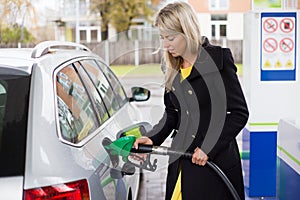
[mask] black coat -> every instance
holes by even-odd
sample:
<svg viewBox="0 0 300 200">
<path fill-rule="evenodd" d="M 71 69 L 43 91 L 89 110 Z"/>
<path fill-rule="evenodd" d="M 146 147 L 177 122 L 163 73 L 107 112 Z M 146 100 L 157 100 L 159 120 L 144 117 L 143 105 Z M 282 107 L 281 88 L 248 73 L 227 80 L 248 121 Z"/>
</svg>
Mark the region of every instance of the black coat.
<svg viewBox="0 0 300 200">
<path fill-rule="evenodd" d="M 244 199 L 244 188 L 240 156 L 238 147 L 236 137 L 246 124 L 249 115 L 246 102 L 236 73 L 237 69 L 234 63 L 230 49 L 211 45 L 206 39 L 190 74 L 186 79 L 181 82 L 179 73 L 175 78 L 172 85 L 172 90 L 164 94 L 165 111 L 163 117 L 150 133 L 150 137 L 155 145 L 161 145 L 168 136 L 173 132 L 173 139 L 171 147 L 176 150 L 182 151 L 193 152 L 197 146 L 207 153 L 209 159 L 219 166 L 233 184 L 242 199 Z M 183 200 L 218 200 L 233 199 L 222 180 L 207 166 L 203 167 L 192 163 L 190 159 L 186 159 L 170 156 L 169 163 L 167 181 L 166 199 L 170 200 L 176 183 L 179 169 L 179 166 L 182 172 L 182 194 Z"/>
</svg>

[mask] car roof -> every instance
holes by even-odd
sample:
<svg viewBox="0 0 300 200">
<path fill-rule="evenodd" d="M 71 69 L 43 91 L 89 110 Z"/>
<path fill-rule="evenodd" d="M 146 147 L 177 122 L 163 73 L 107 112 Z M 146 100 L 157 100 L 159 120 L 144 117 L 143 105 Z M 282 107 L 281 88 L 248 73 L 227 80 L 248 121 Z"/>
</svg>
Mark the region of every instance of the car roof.
<svg viewBox="0 0 300 200">
<path fill-rule="evenodd" d="M 34 62 L 35 62 L 33 58 L 32 60 L 29 56 L 32 50 L 32 49 L 11 48 L 7 49 L 1 48 L 0 51 L 0 67 L 11 68 L 13 68 L 21 70 L 26 72 L 29 73 L 31 72 L 31 68 Z"/>
<path fill-rule="evenodd" d="M 33 65 L 36 63 L 40 63 L 44 62 L 51 63 L 50 67 L 55 67 L 68 60 L 80 57 L 89 56 L 95 56 L 88 48 L 80 44 L 70 42 L 52 41 L 45 41 L 40 43 L 33 48 L 0 48 L 0 67 L 11 68 L 20 70 L 29 73 L 31 73 Z"/>
</svg>

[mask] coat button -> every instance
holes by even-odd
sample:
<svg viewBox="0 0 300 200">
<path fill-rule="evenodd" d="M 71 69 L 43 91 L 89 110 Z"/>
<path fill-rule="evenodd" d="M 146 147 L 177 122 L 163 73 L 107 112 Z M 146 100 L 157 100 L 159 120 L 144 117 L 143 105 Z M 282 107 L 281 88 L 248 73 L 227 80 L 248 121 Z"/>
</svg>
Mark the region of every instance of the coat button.
<svg viewBox="0 0 300 200">
<path fill-rule="evenodd" d="M 193 94 L 192 90 L 188 90 L 188 94 L 191 95 Z"/>
<path fill-rule="evenodd" d="M 189 115 L 189 111 L 187 109 L 186 114 Z"/>
<path fill-rule="evenodd" d="M 175 89 L 176 88 L 172 87 L 172 91 L 175 91 Z"/>
<path fill-rule="evenodd" d="M 195 135 L 191 135 L 192 138 L 195 138 Z"/>
</svg>

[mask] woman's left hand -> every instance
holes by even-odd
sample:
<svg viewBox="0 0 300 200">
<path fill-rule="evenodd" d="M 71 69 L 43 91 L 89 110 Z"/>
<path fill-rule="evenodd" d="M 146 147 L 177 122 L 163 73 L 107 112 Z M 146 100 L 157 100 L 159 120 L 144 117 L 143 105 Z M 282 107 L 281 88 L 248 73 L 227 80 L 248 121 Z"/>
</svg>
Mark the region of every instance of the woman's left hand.
<svg viewBox="0 0 300 200">
<path fill-rule="evenodd" d="M 204 166 L 206 163 L 208 159 L 208 158 L 207 154 L 202 151 L 201 149 L 197 147 L 194 151 L 192 158 L 192 162 L 195 164 L 202 166 Z"/>
</svg>

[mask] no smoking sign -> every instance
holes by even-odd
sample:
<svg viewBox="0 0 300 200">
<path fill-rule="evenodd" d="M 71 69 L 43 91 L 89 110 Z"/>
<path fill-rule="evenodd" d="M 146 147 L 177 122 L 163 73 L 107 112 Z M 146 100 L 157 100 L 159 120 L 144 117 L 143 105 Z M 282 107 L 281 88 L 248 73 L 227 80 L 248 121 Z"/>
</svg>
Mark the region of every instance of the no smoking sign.
<svg viewBox="0 0 300 200">
<path fill-rule="evenodd" d="M 277 30 L 278 26 L 278 23 L 276 19 L 272 18 L 269 18 L 265 20 L 263 24 L 263 27 L 265 31 L 269 33 L 273 33 Z"/>
</svg>

